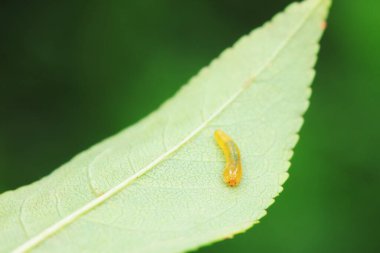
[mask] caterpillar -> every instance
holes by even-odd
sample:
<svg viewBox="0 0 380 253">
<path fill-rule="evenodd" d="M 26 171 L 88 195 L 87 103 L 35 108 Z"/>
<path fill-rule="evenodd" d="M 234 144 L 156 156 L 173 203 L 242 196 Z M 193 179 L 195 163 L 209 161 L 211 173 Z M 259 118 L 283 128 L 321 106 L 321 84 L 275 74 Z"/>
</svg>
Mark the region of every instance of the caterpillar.
<svg viewBox="0 0 380 253">
<path fill-rule="evenodd" d="M 229 186 L 233 187 L 238 186 L 240 182 L 242 177 L 242 165 L 241 160 L 240 151 L 236 143 L 232 139 L 231 137 L 227 135 L 224 131 L 219 129 L 214 132 L 214 137 L 217 143 L 222 150 L 226 160 L 226 163 L 223 174 L 223 179 L 225 183 Z"/>
</svg>

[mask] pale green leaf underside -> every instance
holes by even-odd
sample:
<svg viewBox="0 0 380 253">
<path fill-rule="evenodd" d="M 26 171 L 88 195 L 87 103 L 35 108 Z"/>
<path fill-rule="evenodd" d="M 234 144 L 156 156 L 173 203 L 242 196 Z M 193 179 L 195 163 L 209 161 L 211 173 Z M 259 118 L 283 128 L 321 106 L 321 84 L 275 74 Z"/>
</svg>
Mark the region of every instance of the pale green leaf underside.
<svg viewBox="0 0 380 253">
<path fill-rule="evenodd" d="M 286 179 L 292 150 L 298 139 L 297 133 L 302 125 L 302 115 L 308 107 L 308 101 L 319 39 L 323 31 L 322 26 L 329 4 L 329 0 L 310 0 L 292 5 L 283 13 L 276 16 L 274 20 L 241 39 L 232 49 L 228 49 L 208 67 L 204 69 L 171 99 L 158 110 L 133 126 L 80 154 L 50 175 L 33 184 L 0 195 L 0 252 L 21 251 L 45 252 L 180 252 L 192 249 L 246 230 L 259 220 L 276 195 L 282 190 L 281 186 Z M 222 181 L 224 158 L 213 138 L 213 132 L 219 127 L 234 138 L 241 150 L 244 173 L 242 183 L 237 188 L 229 188 Z"/>
</svg>

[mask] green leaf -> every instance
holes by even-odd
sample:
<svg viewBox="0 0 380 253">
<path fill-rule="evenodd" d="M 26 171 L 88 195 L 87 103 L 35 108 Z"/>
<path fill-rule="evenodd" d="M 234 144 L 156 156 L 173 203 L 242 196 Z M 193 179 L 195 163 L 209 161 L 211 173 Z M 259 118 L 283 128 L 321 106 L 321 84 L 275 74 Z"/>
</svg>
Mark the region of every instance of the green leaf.
<svg viewBox="0 0 380 253">
<path fill-rule="evenodd" d="M 165 103 L 155 112 L 136 124 L 80 154 L 48 176 L 37 182 L 14 191 L 6 192 L 0 196 L 0 251 L 70 252 L 182 252 L 228 237 L 248 229 L 266 214 L 265 210 L 282 189 L 282 185 L 288 176 L 287 171 L 293 148 L 297 141 L 303 114 L 307 108 L 311 90 L 309 86 L 314 76 L 313 68 L 327 10 L 330 4 L 330 0 L 309 0 L 293 4 L 282 14 L 277 15 L 272 21 L 239 40 L 233 48 L 227 50 L 208 67 L 204 69 L 173 97 Z M 231 135 L 241 150 L 243 169 L 243 178 L 241 184 L 235 188 L 227 187 L 221 178 L 225 160 L 213 137 L 214 131 L 219 128 Z"/>
</svg>

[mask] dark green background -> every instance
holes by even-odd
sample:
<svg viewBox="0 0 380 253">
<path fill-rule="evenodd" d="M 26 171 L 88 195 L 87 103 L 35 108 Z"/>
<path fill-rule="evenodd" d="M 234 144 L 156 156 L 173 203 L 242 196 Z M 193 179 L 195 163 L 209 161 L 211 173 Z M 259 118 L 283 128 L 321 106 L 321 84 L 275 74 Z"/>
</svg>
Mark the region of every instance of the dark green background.
<svg viewBox="0 0 380 253">
<path fill-rule="evenodd" d="M 44 176 L 79 152 L 133 123 L 155 109 L 202 67 L 240 37 L 270 18 L 289 4 L 290 0 L 179 1 L 171 0 L 142 1 L 104 0 L 88 1 L 23 1 L 13 0 L 0 2 L 0 192 L 29 183 Z M 380 5 L 379 0 L 345 1 L 336 0 L 333 6 L 326 35 L 323 40 L 311 104 L 295 154 L 285 190 L 269 210 L 269 214 L 254 229 L 233 239 L 204 248 L 200 252 L 258 252 L 262 253 L 295 252 L 380 252 L 379 192 L 380 176 L 379 156 L 380 132 L 379 104 L 380 88 L 380 18 L 378 12 Z"/>
</svg>

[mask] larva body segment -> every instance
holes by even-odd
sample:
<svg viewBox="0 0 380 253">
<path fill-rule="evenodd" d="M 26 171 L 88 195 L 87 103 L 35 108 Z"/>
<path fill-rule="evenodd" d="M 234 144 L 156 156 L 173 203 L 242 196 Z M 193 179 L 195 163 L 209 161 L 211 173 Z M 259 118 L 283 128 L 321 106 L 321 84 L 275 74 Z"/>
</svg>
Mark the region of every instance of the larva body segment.
<svg viewBox="0 0 380 253">
<path fill-rule="evenodd" d="M 224 182 L 228 185 L 232 187 L 236 186 L 240 183 L 242 176 L 242 167 L 241 160 L 240 151 L 236 143 L 232 139 L 232 138 L 228 135 L 223 131 L 219 129 L 215 131 L 214 136 L 217 143 L 222 150 L 226 160 L 226 163 L 223 175 Z"/>
</svg>

